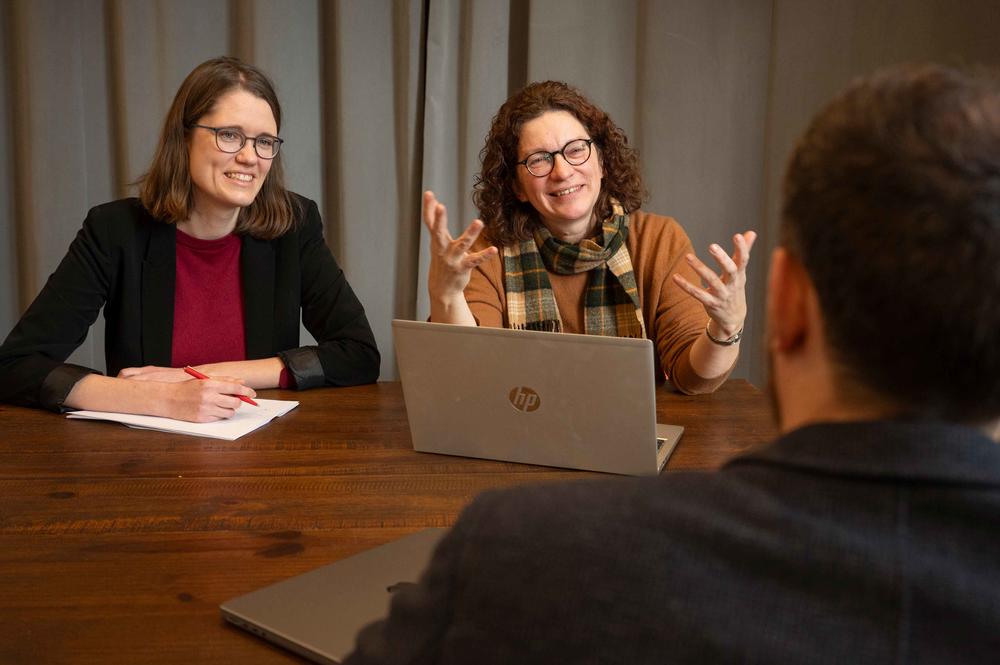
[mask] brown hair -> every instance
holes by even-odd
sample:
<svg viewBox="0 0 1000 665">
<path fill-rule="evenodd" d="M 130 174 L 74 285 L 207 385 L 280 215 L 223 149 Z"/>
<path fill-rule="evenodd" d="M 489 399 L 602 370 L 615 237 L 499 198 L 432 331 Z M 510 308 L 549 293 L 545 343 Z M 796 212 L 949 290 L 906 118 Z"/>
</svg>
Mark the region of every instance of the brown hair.
<svg viewBox="0 0 1000 665">
<path fill-rule="evenodd" d="M 486 238 L 498 245 L 514 244 L 530 237 L 533 225 L 538 223 L 538 215 L 530 203 L 518 201 L 515 191 L 518 146 L 522 125 L 548 111 L 561 110 L 568 111 L 582 124 L 593 141 L 604 175 L 595 210 L 601 220 L 611 214 L 610 198 L 616 198 L 628 212 L 637 209 L 646 195 L 643 185 L 636 151 L 630 146 L 624 133 L 605 112 L 597 107 L 575 88 L 557 80 L 530 84 L 509 98 L 500 108 L 493 121 L 480 156 L 482 168 L 475 181 L 473 198 L 485 227 Z"/>
<path fill-rule="evenodd" d="M 827 339 L 835 360 L 842 391 L 857 386 L 873 390 L 906 416 L 974 423 L 1000 417 L 1000 155 L 1000 83 L 995 74 L 968 74 L 937 65 L 907 65 L 885 70 L 855 82 L 818 114 L 792 153 L 784 183 L 782 242 L 805 267 L 818 294 Z"/>
<path fill-rule="evenodd" d="M 166 117 L 161 135 L 150 168 L 139 180 L 139 198 L 154 218 L 170 223 L 189 219 L 193 203 L 193 186 L 190 174 L 187 137 L 190 127 L 211 110 L 220 97 L 235 89 L 244 90 L 266 101 L 272 111 L 279 133 L 281 126 L 281 110 L 272 82 L 257 68 L 234 57 L 218 57 L 200 64 L 188 75 L 177 91 Z M 298 212 L 297 203 L 284 187 L 282 156 L 280 152 L 272 161 L 270 170 L 253 202 L 240 210 L 235 231 L 266 240 L 279 237 L 293 227 Z"/>
</svg>

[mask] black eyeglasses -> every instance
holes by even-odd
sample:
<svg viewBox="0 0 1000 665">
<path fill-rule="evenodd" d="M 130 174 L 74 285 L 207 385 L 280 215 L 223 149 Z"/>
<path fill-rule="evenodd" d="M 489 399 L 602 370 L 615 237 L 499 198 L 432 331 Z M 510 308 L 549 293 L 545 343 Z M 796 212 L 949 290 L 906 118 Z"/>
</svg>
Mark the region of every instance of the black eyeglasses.
<svg viewBox="0 0 1000 665">
<path fill-rule="evenodd" d="M 213 127 L 197 124 L 190 124 L 191 128 L 201 128 L 212 131 L 215 135 L 217 147 L 222 151 L 228 153 L 236 153 L 243 149 L 248 139 L 253 142 L 255 152 L 260 158 L 270 160 L 278 155 L 283 139 L 265 134 L 254 137 L 247 136 L 240 129 L 233 127 Z"/>
<path fill-rule="evenodd" d="M 535 177 L 545 177 L 551 172 L 554 166 L 556 155 L 561 155 L 568 164 L 575 166 L 585 163 L 591 155 L 593 139 L 575 139 L 564 145 L 562 149 L 554 152 L 544 151 L 535 152 L 529 155 L 523 160 L 515 163 L 518 165 L 524 165 L 528 172 Z"/>
</svg>

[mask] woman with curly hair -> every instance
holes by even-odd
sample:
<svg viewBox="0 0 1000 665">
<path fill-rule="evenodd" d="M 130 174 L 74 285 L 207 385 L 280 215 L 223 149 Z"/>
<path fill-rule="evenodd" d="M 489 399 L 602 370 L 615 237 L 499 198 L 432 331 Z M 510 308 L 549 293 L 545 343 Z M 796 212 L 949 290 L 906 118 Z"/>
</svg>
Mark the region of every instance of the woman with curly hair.
<svg viewBox="0 0 1000 665">
<path fill-rule="evenodd" d="M 482 169 L 475 185 L 474 200 L 481 215 L 456 239 L 448 233 L 446 210 L 430 190 L 423 195 L 423 220 L 431 234 L 430 293 L 432 322 L 645 338 L 654 341 L 659 370 L 683 393 L 712 392 L 725 380 L 735 363 L 746 314 L 745 275 L 756 233 L 735 234 L 732 256 L 715 243 L 708 250 L 721 268 L 720 276 L 695 256 L 689 239 L 676 220 L 638 210 L 645 195 L 637 156 L 622 131 L 607 114 L 566 83 L 547 81 L 528 85 L 500 106 L 481 152 Z"/>
</svg>

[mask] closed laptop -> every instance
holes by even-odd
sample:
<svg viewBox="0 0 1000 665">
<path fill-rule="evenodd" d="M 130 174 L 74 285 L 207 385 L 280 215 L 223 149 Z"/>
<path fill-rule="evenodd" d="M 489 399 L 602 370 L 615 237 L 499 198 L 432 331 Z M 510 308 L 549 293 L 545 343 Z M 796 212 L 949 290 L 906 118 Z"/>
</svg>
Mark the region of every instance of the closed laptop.
<svg viewBox="0 0 1000 665">
<path fill-rule="evenodd" d="M 331 664 L 339 663 L 352 651 L 358 631 L 369 623 L 387 616 L 393 591 L 407 584 L 415 583 L 430 561 L 434 549 L 448 529 L 430 528 L 356 555 L 227 601 L 220 606 L 224 618 L 236 626 L 318 663 Z"/>
</svg>

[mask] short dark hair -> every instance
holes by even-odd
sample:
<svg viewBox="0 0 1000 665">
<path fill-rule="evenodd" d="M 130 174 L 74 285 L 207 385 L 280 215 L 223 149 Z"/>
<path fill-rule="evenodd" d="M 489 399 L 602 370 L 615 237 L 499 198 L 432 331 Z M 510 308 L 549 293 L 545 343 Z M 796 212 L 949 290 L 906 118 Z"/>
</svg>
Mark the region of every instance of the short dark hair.
<svg viewBox="0 0 1000 665">
<path fill-rule="evenodd" d="M 961 422 L 984 422 L 1000 416 L 1000 86 L 995 71 L 963 72 L 937 65 L 902 65 L 857 80 L 819 113 L 795 148 L 785 177 L 781 243 L 802 263 L 816 288 L 830 348 L 846 390 L 853 384 L 873 391 L 895 406 L 901 416 L 937 418 Z"/>
<path fill-rule="evenodd" d="M 272 83 L 261 70 L 234 57 L 217 57 L 198 65 L 185 79 L 178 90 L 168 111 L 151 166 L 139 180 L 141 202 L 156 219 L 172 223 L 188 219 L 193 205 L 193 185 L 190 175 L 187 138 L 193 124 L 210 112 L 219 98 L 233 90 L 244 90 L 268 103 L 273 114 L 278 132 L 281 127 L 281 108 Z M 281 236 L 293 226 L 296 218 L 296 202 L 284 187 L 282 157 L 280 152 L 272 161 L 270 170 L 253 202 L 238 214 L 236 231 L 262 239 L 271 239 Z"/>
<path fill-rule="evenodd" d="M 510 245 L 529 238 L 539 216 L 530 203 L 519 201 L 514 188 L 517 176 L 518 146 L 523 124 L 549 111 L 567 110 L 582 124 L 593 141 L 602 162 L 603 176 L 602 188 L 595 206 L 599 218 L 603 219 L 611 214 L 610 198 L 616 198 L 628 212 L 637 209 L 645 197 L 638 157 L 624 133 L 605 112 L 596 106 L 577 89 L 557 80 L 531 83 L 510 97 L 500 108 L 493 120 L 480 156 L 482 168 L 475 181 L 473 198 L 485 227 L 486 238 L 498 245 Z"/>
</svg>

